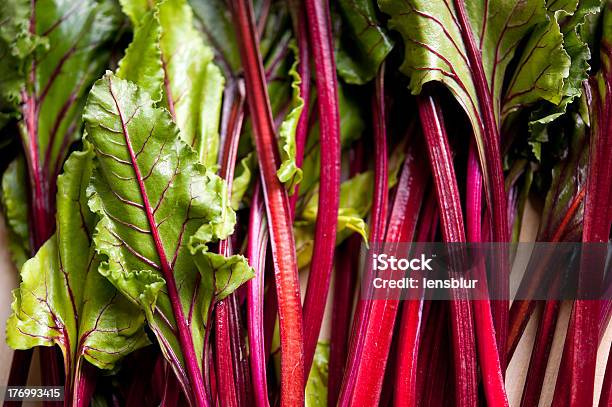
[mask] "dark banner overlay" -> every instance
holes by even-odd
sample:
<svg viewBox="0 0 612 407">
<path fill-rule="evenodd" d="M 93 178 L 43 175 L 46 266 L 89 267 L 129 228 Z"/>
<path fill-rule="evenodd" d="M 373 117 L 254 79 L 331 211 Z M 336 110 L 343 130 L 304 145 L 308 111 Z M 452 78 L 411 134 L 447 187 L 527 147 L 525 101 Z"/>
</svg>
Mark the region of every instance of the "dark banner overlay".
<svg viewBox="0 0 612 407">
<path fill-rule="evenodd" d="M 483 300 L 612 300 L 612 280 L 611 269 L 612 243 L 552 243 L 538 242 L 534 243 L 382 243 L 372 244 L 364 253 L 362 265 L 362 298 L 368 299 L 427 300 L 447 300 L 458 299 Z"/>
</svg>

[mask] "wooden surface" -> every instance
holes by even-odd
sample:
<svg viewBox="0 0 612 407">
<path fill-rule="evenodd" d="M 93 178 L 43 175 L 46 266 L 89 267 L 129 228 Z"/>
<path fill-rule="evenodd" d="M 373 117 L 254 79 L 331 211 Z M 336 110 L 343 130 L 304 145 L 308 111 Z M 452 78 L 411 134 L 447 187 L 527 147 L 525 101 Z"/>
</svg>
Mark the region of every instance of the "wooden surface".
<svg viewBox="0 0 612 407">
<path fill-rule="evenodd" d="M 12 301 L 11 290 L 17 285 L 17 272 L 12 265 L 7 248 L 4 219 L 0 215 L 0 359 L 0 383 L 6 383 L 10 367 L 12 352 L 5 343 L 5 323 L 10 313 L 10 305 Z M 534 318 L 532 318 L 512 360 L 509 366 L 506 378 L 506 385 L 511 406 L 519 406 L 521 394 L 524 383 L 524 375 L 529 363 L 530 352 L 537 326 Z M 550 406 L 563 345 L 571 303 L 563 303 L 560 322 L 558 324 L 544 385 L 543 396 L 540 401 L 540 406 Z M 608 350 L 612 341 L 612 325 L 610 323 L 599 349 L 596 383 L 596 404 L 598 397 L 608 356 Z M 533 241 L 538 225 L 536 212 L 528 205 L 525 216 L 525 225 L 521 233 L 521 241 Z M 322 337 L 328 337 L 330 319 L 327 311 L 325 324 L 322 329 Z M 301 276 L 302 286 L 307 281 L 306 276 L 303 272 Z M 328 312 L 330 307 L 330 301 L 328 301 Z M 34 372 L 32 376 L 36 376 L 36 368 Z M 31 380 L 37 382 L 36 377 Z"/>
</svg>

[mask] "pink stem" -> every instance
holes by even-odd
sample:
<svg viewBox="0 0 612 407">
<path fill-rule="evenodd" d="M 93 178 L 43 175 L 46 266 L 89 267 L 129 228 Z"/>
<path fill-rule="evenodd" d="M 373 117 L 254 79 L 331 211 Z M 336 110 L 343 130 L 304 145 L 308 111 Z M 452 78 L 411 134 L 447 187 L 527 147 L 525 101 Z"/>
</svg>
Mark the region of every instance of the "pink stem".
<svg viewBox="0 0 612 407">
<path fill-rule="evenodd" d="M 340 185 L 340 136 L 336 70 L 333 49 L 329 3 L 324 0 L 307 0 L 305 1 L 316 74 L 316 83 L 318 94 L 317 100 L 319 113 L 321 156 L 319 197 L 312 258 L 303 308 L 304 328 L 304 374 L 307 379 L 312 363 L 322 322 L 330 281 L 335 247 Z"/>
<path fill-rule="evenodd" d="M 249 345 L 249 357 L 254 394 L 255 406 L 260 407 L 265 407 L 269 406 L 267 390 L 266 365 L 266 353 L 264 337 L 264 324 L 263 315 L 265 262 L 268 240 L 267 223 L 265 217 L 265 209 L 260 184 L 256 183 L 252 200 L 249 219 L 247 249 L 246 255 L 255 274 L 254 278 L 247 282 L 247 311 L 248 315 L 247 322 Z"/>
<path fill-rule="evenodd" d="M 303 328 L 298 274 L 294 239 L 289 206 L 286 191 L 276 175 L 279 161 L 276 138 L 261 56 L 259 52 L 259 43 L 255 30 L 252 5 L 248 0 L 231 0 L 231 5 L 240 44 L 240 52 L 243 63 L 249 109 L 253 122 L 256 148 L 264 193 L 275 271 L 280 326 L 281 354 L 281 406 L 295 406 L 304 404 L 305 371 L 304 367 Z"/>
<path fill-rule="evenodd" d="M 445 129 L 438 111 L 437 103 L 432 96 L 418 96 L 418 103 L 419 112 L 424 133 L 438 201 L 438 205 L 441 221 L 443 238 L 445 242 L 465 242 L 465 236 L 461 206 L 452 158 Z M 456 383 L 455 394 L 457 406 L 474 406 L 477 402 L 477 381 L 476 352 L 473 334 L 474 330 L 472 308 L 464 293 L 453 289 L 454 300 L 450 302 L 454 361 L 454 367 Z"/>
</svg>

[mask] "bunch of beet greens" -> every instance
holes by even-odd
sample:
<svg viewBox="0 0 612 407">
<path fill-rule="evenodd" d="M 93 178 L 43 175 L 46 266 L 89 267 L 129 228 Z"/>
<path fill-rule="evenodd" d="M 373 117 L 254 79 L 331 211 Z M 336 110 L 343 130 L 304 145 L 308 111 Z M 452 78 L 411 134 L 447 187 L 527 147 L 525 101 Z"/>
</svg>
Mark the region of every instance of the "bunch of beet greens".
<svg viewBox="0 0 612 407">
<path fill-rule="evenodd" d="M 35 348 L 43 385 L 65 386 L 64 405 L 321 406 L 508 406 L 506 384 L 525 379 L 520 406 L 537 406 L 541 399 L 556 406 L 612 406 L 612 358 L 598 366 L 598 348 L 609 354 L 604 336 L 612 311 L 612 301 L 469 300 L 457 289 L 449 301 L 370 299 L 360 289 L 360 251 L 371 244 L 409 242 L 516 242 L 527 224 L 540 223 L 535 240 L 545 242 L 609 242 L 612 219 L 612 2 L 608 0 L 147 0 L 5 0 L 0 8 L 0 163 L 4 225 L 13 262 L 20 271 L 5 339 L 14 352 L 8 385 L 26 385 Z M 529 363 L 506 372 L 530 320 L 538 326 Z M 509 293 L 510 253 L 496 264 L 497 278 L 487 282 L 496 292 Z M 561 329 L 566 341 L 554 363 L 553 337 Z M 544 397 L 544 379 L 554 371 L 556 387 Z M 562 306 L 572 308 L 567 329 L 561 324 Z M 596 367 L 605 375 L 601 386 L 595 384 Z"/>
</svg>

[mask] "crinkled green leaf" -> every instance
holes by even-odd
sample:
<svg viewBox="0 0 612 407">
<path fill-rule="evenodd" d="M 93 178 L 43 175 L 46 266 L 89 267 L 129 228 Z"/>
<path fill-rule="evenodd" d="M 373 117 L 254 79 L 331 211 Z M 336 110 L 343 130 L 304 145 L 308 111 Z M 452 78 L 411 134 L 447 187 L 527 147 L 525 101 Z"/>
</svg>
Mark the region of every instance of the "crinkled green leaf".
<svg viewBox="0 0 612 407">
<path fill-rule="evenodd" d="M 119 0 L 123 11 L 130 19 L 131 22 L 134 27 L 138 26 L 149 11 L 152 5 L 157 0 Z"/>
<path fill-rule="evenodd" d="M 302 170 L 296 165 L 296 132 L 298 123 L 304 107 L 304 102 L 300 95 L 300 89 L 301 79 L 297 71 L 299 60 L 296 58 L 288 73 L 292 79 L 291 84 L 292 93 L 289 111 L 280 126 L 278 134 L 280 148 L 279 148 L 281 163 L 277 173 L 279 179 L 292 194 L 296 186 L 301 182 L 302 176 Z M 297 52 L 293 52 L 297 57 Z M 291 49 L 295 49 L 294 45 Z"/>
<path fill-rule="evenodd" d="M 582 28 L 587 21 L 600 13 L 601 0 L 587 0 L 583 1 L 573 0 L 568 0 L 564 2 L 548 2 L 551 6 L 549 8 L 550 18 L 561 22 L 561 30 L 563 37 L 563 46 L 569 57 L 570 63 L 568 74 L 564 81 L 561 93 L 561 101 L 555 105 L 547 103 L 533 112 L 529 122 L 530 136 L 529 143 L 532 147 L 532 151 L 537 160 L 540 160 L 541 144 L 549 140 L 548 129 L 549 124 L 556 120 L 564 114 L 571 103 L 582 94 L 582 83 L 588 77 L 589 63 L 591 56 L 588 44 L 592 39 L 586 38 Z"/>
<path fill-rule="evenodd" d="M 159 14 L 157 10 L 152 10 L 147 12 L 140 20 L 134 31 L 134 36 L 126 51 L 125 55 L 119 63 L 119 67 L 116 73 L 118 77 L 128 80 L 137 84 L 149 93 L 154 101 L 158 102 L 162 99 L 164 75 L 159 44 L 162 32 L 159 20 Z M 124 7 L 124 11 L 127 15 L 129 8 L 125 5 L 130 2 L 123 1 Z"/>
<path fill-rule="evenodd" d="M 165 108 L 156 107 L 150 96 L 134 84 L 108 73 L 92 87 L 84 113 L 84 122 L 95 152 L 96 166 L 89 190 L 89 205 L 100 217 L 94 238 L 97 250 L 103 258 L 101 272 L 123 293 L 134 301 L 145 311 L 150 326 L 157 337 L 163 352 L 183 385 L 188 383 L 176 332 L 174 316 L 168 294 L 162 289 L 155 299 L 155 286 L 170 274 L 175 280 L 184 314 L 188 320 L 197 356 L 201 356 L 203 348 L 204 326 L 205 292 L 215 288 L 204 286 L 195 266 L 192 254 L 205 251 L 207 242 L 225 238 L 234 231 L 235 215 L 228 202 L 226 186 L 223 180 L 202 165 L 197 154 L 180 137 L 178 128 Z"/>
<path fill-rule="evenodd" d="M 400 69 L 410 77 L 410 90 L 417 95 L 425 83 L 432 81 L 439 81 L 445 84 L 455 96 L 468 115 L 478 139 L 482 135 L 479 101 L 476 94 L 475 81 L 470 67 L 455 8 L 452 2 L 441 0 L 409 0 L 400 2 L 392 0 L 379 0 L 379 5 L 382 11 L 390 15 L 389 26 L 400 32 L 404 40 L 405 51 L 403 64 Z M 465 2 L 469 21 L 474 33 L 475 39 L 481 50 L 484 70 L 493 99 L 495 113 L 498 119 L 501 107 L 503 82 L 507 67 L 514 56 L 519 42 L 537 25 L 546 21 L 546 12 L 543 0 L 526 1 L 522 0 L 496 0 L 488 1 L 481 0 Z M 542 73 L 546 66 L 534 66 L 529 68 Z"/>
<path fill-rule="evenodd" d="M 206 298 L 203 302 L 204 308 L 201 313 L 204 316 L 208 315 L 208 307 L 213 301 L 219 301 L 225 298 L 232 293 L 239 287 L 254 276 L 254 272 L 244 257 L 239 255 L 228 257 L 219 254 L 208 252 L 199 252 L 194 255 L 195 263 L 201 275 L 202 281 L 202 285 L 205 289 L 203 294 Z M 216 287 L 212 291 L 210 287 Z"/>
<path fill-rule="evenodd" d="M 243 199 L 248 190 L 252 180 L 257 163 L 256 157 L 253 152 L 252 152 L 240 160 L 232 185 L 231 200 L 231 206 L 233 210 L 238 210 Z"/>
<path fill-rule="evenodd" d="M 328 381 L 328 372 L 330 347 L 328 343 L 324 342 L 318 342 L 316 348 L 313 362 L 306 386 L 305 397 L 305 405 L 308 407 L 323 407 L 327 406 L 327 399 L 328 389 L 327 385 Z"/>
<path fill-rule="evenodd" d="M 20 269 L 23 264 L 30 256 L 30 247 L 28 223 L 28 209 L 27 204 L 28 200 L 26 163 L 23 156 L 18 156 L 8 167 L 2 177 L 2 202 L 9 231 L 9 247 L 15 265 Z"/>
<path fill-rule="evenodd" d="M 124 297 L 98 272 L 99 260 L 95 253 L 91 238 L 95 217 L 89 210 L 87 204 L 86 190 L 93 168 L 93 152 L 89 149 L 83 152 L 74 152 L 66 163 L 64 174 L 58 178 L 58 212 L 57 231 L 24 266 L 21 271 L 22 282 L 14 292 L 13 313 L 7 323 L 7 344 L 16 349 L 57 345 L 61 348 L 69 375 L 73 376 L 81 357 L 99 368 L 110 369 L 125 355 L 149 343 L 144 330 L 144 316 L 138 308 Z"/>
<path fill-rule="evenodd" d="M 504 118 L 514 111 L 543 99 L 556 105 L 560 103 L 562 99 L 565 80 L 568 76 L 571 62 L 570 57 L 565 50 L 563 44 L 563 37 L 558 23 L 562 10 L 546 17 L 547 21 L 539 23 L 531 34 L 519 59 L 506 93 L 502 102 L 502 117 Z"/>
<path fill-rule="evenodd" d="M 2 61 L 0 65 L 0 129 L 5 124 L 7 120 L 14 116 L 21 100 L 20 92 L 25 87 L 26 77 L 26 57 L 41 43 L 40 39 L 30 32 L 31 0 L 10 0 L 4 2 L 0 11 L 0 57 Z"/>
<path fill-rule="evenodd" d="M 341 0 L 337 3 L 341 16 L 342 25 L 338 27 L 339 41 L 336 41 L 336 63 L 338 72 L 345 82 L 353 84 L 363 84 L 374 78 L 381 64 L 385 59 L 393 47 L 393 43 L 380 22 L 376 14 L 375 0 Z"/>
<path fill-rule="evenodd" d="M 197 151 L 203 164 L 210 167 L 217 162 L 219 135 L 218 131 L 224 80 L 220 70 L 214 63 L 212 49 L 206 46 L 201 35 L 194 27 L 193 12 L 186 0 L 166 0 L 159 2 L 149 11 L 143 15 L 136 26 L 134 40 L 129 48 L 117 74 L 121 78 L 129 80 L 148 91 L 156 102 L 161 99 L 161 104 L 168 109 L 181 131 L 181 137 Z M 134 6 L 134 3 L 124 0 L 124 10 L 127 13 L 132 11 L 127 5 Z"/>
</svg>

